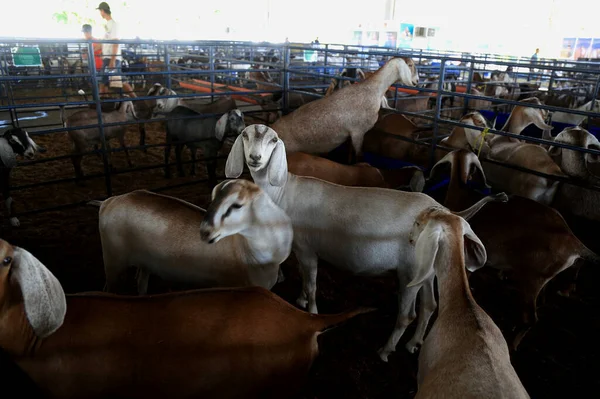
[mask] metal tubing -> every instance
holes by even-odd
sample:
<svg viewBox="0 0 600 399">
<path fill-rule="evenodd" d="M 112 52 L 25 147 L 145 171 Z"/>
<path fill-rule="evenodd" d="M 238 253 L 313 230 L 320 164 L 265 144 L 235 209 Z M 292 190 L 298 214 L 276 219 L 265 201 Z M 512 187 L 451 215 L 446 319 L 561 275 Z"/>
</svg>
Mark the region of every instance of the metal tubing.
<svg viewBox="0 0 600 399">
<path fill-rule="evenodd" d="M 167 72 L 167 78 L 166 85 L 167 89 L 171 90 L 171 72 L 170 59 L 169 54 L 168 47 L 165 43 L 164 48 L 164 52 L 165 52 L 164 56 Z"/>
<path fill-rule="evenodd" d="M 446 59 L 442 59 L 440 65 L 440 76 L 438 84 L 435 115 L 436 120 L 441 119 L 441 112 L 443 100 L 442 95 L 445 75 Z M 439 134 L 439 124 L 435 123 L 434 125 L 432 143 L 430 151 L 430 161 L 429 168 L 432 168 L 435 163 L 435 152 L 437 144 L 437 138 Z"/>
<path fill-rule="evenodd" d="M 472 82 L 474 74 L 474 67 L 475 63 L 473 57 L 470 65 L 467 83 L 466 93 L 471 94 L 472 86 Z M 463 114 L 467 114 L 469 107 L 469 99 L 467 96 L 464 101 L 464 105 Z"/>
<path fill-rule="evenodd" d="M 104 167 L 106 193 L 107 197 L 112 196 L 112 188 L 109 164 L 106 150 L 107 148 L 105 133 L 103 124 L 101 103 L 98 84 L 96 76 L 96 69 L 93 45 L 91 41 L 88 44 L 88 61 L 91 81 L 92 83 L 92 91 L 94 100 L 96 103 L 96 109 L 98 117 L 99 129 L 101 137 L 102 151 L 102 156 Z"/>
<path fill-rule="evenodd" d="M 284 66 L 283 64 L 284 72 L 280 75 L 282 75 L 282 81 L 283 91 L 282 95 L 283 103 L 283 115 L 287 114 L 289 110 L 289 85 L 290 63 L 290 51 L 287 47 L 283 49 L 284 54 L 283 59 L 284 57 Z"/>
</svg>

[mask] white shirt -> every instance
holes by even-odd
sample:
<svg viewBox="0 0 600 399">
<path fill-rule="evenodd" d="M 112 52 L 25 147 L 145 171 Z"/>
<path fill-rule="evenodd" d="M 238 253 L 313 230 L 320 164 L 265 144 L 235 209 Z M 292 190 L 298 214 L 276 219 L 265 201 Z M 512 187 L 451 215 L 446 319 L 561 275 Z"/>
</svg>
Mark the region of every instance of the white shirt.
<svg viewBox="0 0 600 399">
<path fill-rule="evenodd" d="M 105 29 L 104 39 L 118 39 L 119 37 L 118 24 L 112 19 L 107 21 L 104 27 Z M 111 58 L 113 53 L 113 49 L 114 43 L 102 43 L 102 58 Z M 121 53 L 121 45 L 119 45 L 116 54 L 116 60 L 122 60 Z"/>
</svg>

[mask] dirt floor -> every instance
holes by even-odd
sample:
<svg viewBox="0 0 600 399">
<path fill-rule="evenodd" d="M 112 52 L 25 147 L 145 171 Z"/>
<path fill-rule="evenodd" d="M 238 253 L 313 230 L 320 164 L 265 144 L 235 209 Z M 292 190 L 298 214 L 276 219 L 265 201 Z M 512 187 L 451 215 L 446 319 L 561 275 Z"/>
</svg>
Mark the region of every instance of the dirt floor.
<svg viewBox="0 0 600 399">
<path fill-rule="evenodd" d="M 387 364 L 380 361 L 376 352 L 385 342 L 395 322 L 397 285 L 394 276 L 378 278 L 359 278 L 342 273 L 322 263 L 319 270 L 317 299 L 321 313 L 338 312 L 360 306 L 375 306 L 378 311 L 357 318 L 320 336 L 319 341 L 321 353 L 314 365 L 301 394 L 301 398 L 412 398 L 416 391 L 417 355 L 410 355 L 404 348 L 415 327 L 408 330 Z M 514 366 L 532 398 L 567 398 L 590 397 L 600 388 L 600 340 L 600 293 L 595 286 L 600 277 L 598 269 L 586 264 L 579 275 L 577 292 L 570 299 L 556 295 L 557 284 L 550 284 L 538 311 L 539 319 L 512 358 Z M 31 252 L 55 273 L 67 293 L 101 290 L 105 281 L 98 228 L 98 209 L 87 204 L 62 210 L 20 216 L 20 228 L 11 228 L 5 218 L 0 219 L 0 237 Z M 21 211 L 105 197 L 104 177 L 89 180 L 83 187 L 70 182 L 13 192 L 15 206 Z M 511 328 L 510 319 L 515 316 L 514 296 L 505 283 L 495 279 L 494 274 L 484 268 L 470 276 L 475 298 L 507 334 Z M 204 168 L 199 165 L 199 176 L 165 179 L 162 168 L 112 175 L 113 194 L 119 194 L 140 188 L 150 188 L 202 180 Z M 13 184 L 19 186 L 36 182 L 73 177 L 73 169 L 69 159 L 22 167 L 15 170 Z M 293 255 L 283 266 L 287 279 L 273 290 L 293 304 L 300 291 L 300 280 Z M 205 183 L 162 191 L 204 207 L 208 204 L 210 191 Z M 48 151 L 42 158 L 68 154 L 70 149 L 64 133 L 36 138 Z M 133 149 L 130 154 L 137 168 L 162 163 L 163 148 L 150 148 L 147 154 Z M 93 155 L 85 158 L 83 166 L 87 174 L 102 173 L 102 160 Z M 164 135 L 158 123 L 148 129 L 148 144 L 164 143 Z M 592 230 L 583 225 L 578 231 L 586 243 L 596 251 L 600 251 Z M 121 171 L 127 167 L 123 152 L 113 155 L 116 168 Z M 136 128 L 132 127 L 127 135 L 127 145 L 136 145 L 139 139 Z M 153 280 L 154 290 L 160 290 L 160 283 Z M 218 170 L 222 176 L 224 163 L 223 159 Z"/>
</svg>

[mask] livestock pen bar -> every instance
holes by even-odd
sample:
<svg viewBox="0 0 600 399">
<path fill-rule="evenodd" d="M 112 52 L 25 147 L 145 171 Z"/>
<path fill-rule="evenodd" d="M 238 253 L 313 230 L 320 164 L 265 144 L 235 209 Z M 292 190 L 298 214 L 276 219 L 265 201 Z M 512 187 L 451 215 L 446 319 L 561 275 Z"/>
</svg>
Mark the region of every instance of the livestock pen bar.
<svg viewBox="0 0 600 399">
<path fill-rule="evenodd" d="M 420 83 L 416 88 L 393 84 L 388 92 L 388 104 L 417 124 L 428 127 L 432 134 L 418 139 L 392 135 L 396 138 L 431 148 L 431 154 L 453 126 L 466 126 L 458 120 L 467 111 L 478 110 L 491 120 L 495 118 L 499 124 L 521 97 L 514 94 L 516 87 L 527 96 L 533 95 L 568 98 L 571 105 L 583 106 L 592 98 L 598 98 L 599 77 L 598 64 L 591 63 L 541 59 L 533 65 L 528 60 L 496 55 L 458 53 L 328 44 L 312 45 L 211 41 L 165 42 L 129 40 L 115 41 L 98 40 L 97 43 L 120 43 L 123 48 L 123 72 L 108 74 L 96 70 L 93 58 L 88 61 L 81 50 L 91 53 L 93 42 L 78 40 L 3 40 L 0 44 L 0 108 L 4 127 L 25 127 L 38 142 L 50 150 L 33 161 L 20 162 L 14 173 L 13 189 L 18 206 L 27 205 L 18 215 L 61 209 L 139 188 L 162 190 L 205 182 L 201 177 L 174 178 L 169 185 L 160 172 L 166 164 L 157 162 L 165 145 L 165 137 L 161 122 L 170 118 L 143 117 L 131 122 L 105 123 L 101 110 L 112 106 L 124 96 L 100 98 L 97 82 L 105 76 L 120 76 L 131 84 L 136 95 L 133 104 L 176 97 L 193 105 L 224 96 L 233 96 L 250 121 L 263 122 L 265 113 L 281 111 L 284 115 L 295 108 L 291 94 L 314 99 L 322 97 L 333 79 L 356 81 L 339 75 L 344 69 L 359 68 L 366 72 L 374 72 L 391 56 L 412 57 L 419 69 Z M 68 112 L 93 107 L 98 114 L 97 122 L 87 126 L 100 128 L 102 142 L 99 150 L 85 152 L 86 186 L 76 186 L 69 160 L 72 154 L 66 135 L 60 116 L 60 106 Z M 110 170 L 107 155 L 112 154 L 113 164 L 123 164 L 123 149 L 109 149 L 104 136 L 104 127 L 128 125 L 127 149 L 134 150 L 135 167 Z M 571 109 L 558 105 L 529 106 L 588 117 L 588 128 L 594 133 L 596 113 L 583 109 Z M 485 133 L 517 137 L 529 142 L 542 143 L 541 134 L 531 129 L 518 136 L 493 128 Z M 142 123 L 149 127 L 148 142 L 144 145 L 132 144 L 135 127 Z M 174 90 L 176 94 L 148 97 L 148 90 L 155 82 Z M 395 168 L 403 162 L 379 156 L 370 160 L 377 166 Z M 598 155 L 597 150 L 554 144 Z M 509 95 L 496 96 L 496 87 L 507 88 Z M 51 190 L 48 196 L 39 197 L 39 189 Z M 404 107 L 410 101 L 418 103 L 418 107 Z M 89 94 L 89 99 L 78 94 L 80 89 Z M 22 58 L 18 49 L 29 49 Z M 91 154 L 101 155 L 101 162 L 97 161 Z M 489 105 L 481 109 L 482 102 Z"/>
</svg>

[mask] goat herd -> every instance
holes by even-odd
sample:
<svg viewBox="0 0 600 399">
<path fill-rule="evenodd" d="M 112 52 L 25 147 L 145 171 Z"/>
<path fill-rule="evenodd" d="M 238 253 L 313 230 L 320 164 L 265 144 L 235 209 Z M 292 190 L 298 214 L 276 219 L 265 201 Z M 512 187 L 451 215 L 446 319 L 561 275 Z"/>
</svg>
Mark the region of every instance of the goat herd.
<svg viewBox="0 0 600 399">
<path fill-rule="evenodd" d="M 208 170 L 213 184 L 211 205 L 205 210 L 176 198 L 140 190 L 90 203 L 99 206 L 99 224 L 107 292 L 66 295 L 54 275 L 28 251 L 0 240 L 0 347 L 48 395 L 67 398 L 131 397 L 293 398 L 318 353 L 317 336 L 326 329 L 372 309 L 361 308 L 334 315 L 319 315 L 316 298 L 318 259 L 356 275 L 380 276 L 394 271 L 399 282 L 398 313 L 395 326 L 378 354 L 386 362 L 411 322 L 417 319 L 417 328 L 405 348 L 412 353 L 419 351 L 417 398 L 529 398 L 510 361 L 509 347 L 516 348 L 536 319 L 536 298 L 548 281 L 580 260 L 599 263 L 600 259 L 572 233 L 559 211 L 600 221 L 599 192 L 479 161 L 479 156 L 557 176 L 570 176 L 595 184 L 598 180 L 598 156 L 554 146 L 547 148 L 508 137 L 483 134 L 478 130 L 457 126 L 441 144 L 453 152 L 436 149 L 428 183 L 450 178 L 446 196 L 436 199 L 421 192 L 426 182 L 420 167 L 405 167 L 392 176 L 366 164 L 342 165 L 321 157 L 349 140 L 358 158 L 367 146 L 379 146 L 416 165 L 425 166 L 429 150 L 402 140 L 371 134 L 374 127 L 412 138 L 422 135 L 404 116 L 385 113 L 385 93 L 393 82 L 415 86 L 419 78 L 412 59 L 394 58 L 369 77 L 307 104 L 267 126 L 260 124 L 245 126 L 242 112 L 222 102 L 209 104 L 202 112 L 224 114 L 212 119 L 167 121 L 166 162 L 173 142 L 179 155 L 184 142 L 201 137 L 215 141 L 202 147 L 206 156 L 216 153 L 228 132 L 236 136 L 224 169 L 228 180 L 216 184 L 215 164 Z M 508 274 L 518 284 L 522 307 L 521 323 L 507 342 L 493 320 L 477 305 L 470 291 L 466 270 L 473 272 L 485 265 Z M 515 107 L 502 131 L 518 134 L 532 124 L 547 132 L 546 115 L 537 98 L 528 98 Z M 297 309 L 269 291 L 284 278 L 279 266 L 294 252 L 302 277 L 302 289 L 296 303 L 309 312 Z M 25 131 L 12 131 L 0 140 L 0 148 L 31 157 L 37 148 Z M 599 140 L 581 127 L 567 128 L 552 141 L 600 150 Z M 150 274 L 169 282 L 193 284 L 202 289 L 145 296 Z M 187 116 L 193 113 L 176 99 L 158 99 L 151 111 Z M 123 274 L 129 267 L 137 267 L 138 296 L 123 296 Z M 84 129 L 68 133 L 77 147 L 99 142 Z M 65 126 L 86 126 L 96 115 L 85 111 L 66 120 Z M 486 128 L 488 122 L 476 111 L 462 117 L 462 124 Z M 253 181 L 238 179 L 247 165 Z M 489 184 L 502 193 L 484 196 Z M 436 309 L 438 315 L 426 337 L 429 322 Z M 125 115 L 131 109 L 123 105 L 119 115 Z"/>
</svg>

